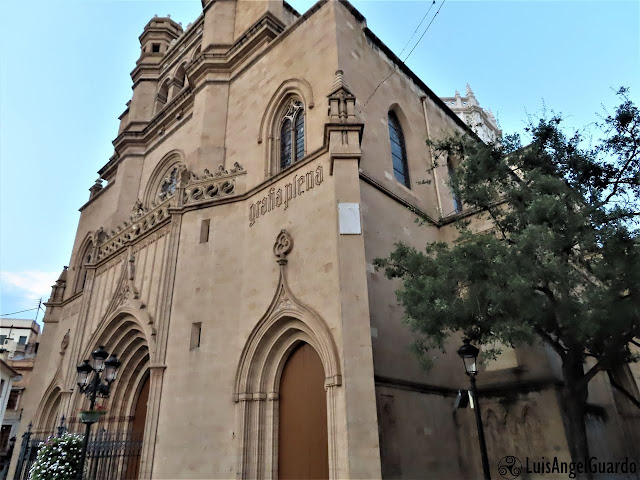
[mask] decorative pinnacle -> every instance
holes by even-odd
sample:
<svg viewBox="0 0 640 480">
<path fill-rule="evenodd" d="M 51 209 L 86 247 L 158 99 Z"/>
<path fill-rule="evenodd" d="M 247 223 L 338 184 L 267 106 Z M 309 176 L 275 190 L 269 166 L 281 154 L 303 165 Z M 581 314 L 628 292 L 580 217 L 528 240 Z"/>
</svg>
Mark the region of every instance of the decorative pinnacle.
<svg viewBox="0 0 640 480">
<path fill-rule="evenodd" d="M 339 88 L 343 88 L 348 89 L 348 88 L 344 79 L 344 74 L 343 70 L 337 70 L 335 73 L 335 77 L 334 82 L 332 86 L 332 91 L 338 90 Z"/>
<path fill-rule="evenodd" d="M 474 96 L 474 93 L 471 88 L 469 84 L 467 82 L 466 87 L 466 95 L 469 97 Z"/>
</svg>

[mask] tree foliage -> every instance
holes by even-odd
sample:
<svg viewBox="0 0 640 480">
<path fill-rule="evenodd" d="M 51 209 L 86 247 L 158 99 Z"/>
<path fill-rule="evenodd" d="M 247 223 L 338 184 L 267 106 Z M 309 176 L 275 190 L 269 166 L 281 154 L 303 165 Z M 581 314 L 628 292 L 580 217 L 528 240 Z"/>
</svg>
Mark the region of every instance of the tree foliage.
<svg viewBox="0 0 640 480">
<path fill-rule="evenodd" d="M 638 224 L 640 217 L 640 113 L 623 88 L 618 91 L 622 103 L 598 124 L 600 139 L 590 148 L 581 134 L 566 135 L 559 115 L 541 119 L 526 129 L 532 143 L 523 147 L 517 135 L 506 137 L 501 144 L 486 145 L 464 134 L 431 144 L 438 156 L 459 160 L 450 187 L 459 194 L 467 210 L 478 213 L 458 222 L 459 236 L 453 244 L 429 243 L 423 251 L 400 243 L 386 259 L 376 259 L 376 266 L 384 269 L 388 277 L 402 280 L 396 296 L 405 310 L 405 319 L 418 336 L 418 352 L 444 347 L 444 340 L 453 332 L 460 332 L 482 346 L 486 356 L 499 354 L 499 344 L 516 345 L 540 340 L 551 346 L 562 359 L 564 379 L 575 400 L 586 404 L 586 386 L 597 372 L 639 359 L 632 348 L 640 336 L 640 247 Z M 477 225 L 486 217 L 491 228 L 479 232 Z M 589 369 L 582 370 L 588 356 L 594 359 Z"/>
</svg>

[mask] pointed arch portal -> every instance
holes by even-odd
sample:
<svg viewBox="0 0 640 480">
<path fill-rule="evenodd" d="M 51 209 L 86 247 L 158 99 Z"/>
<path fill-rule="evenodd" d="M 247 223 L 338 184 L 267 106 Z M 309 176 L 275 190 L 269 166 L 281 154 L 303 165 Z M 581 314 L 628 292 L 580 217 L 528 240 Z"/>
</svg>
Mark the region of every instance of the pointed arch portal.
<svg viewBox="0 0 640 480">
<path fill-rule="evenodd" d="M 240 478 L 337 478 L 337 450 L 336 387 L 342 383 L 339 355 L 331 332 L 325 321 L 314 311 L 297 300 L 290 290 L 286 277 L 287 256 L 293 247 L 293 238 L 283 229 L 278 236 L 274 249 L 280 269 L 278 286 L 270 306 L 251 332 L 242 352 L 236 374 L 233 400 L 238 404 L 239 461 L 238 468 Z M 301 462 L 289 456 L 290 448 L 301 448 L 307 460 Z M 303 438 L 295 429 L 300 427 L 304 421 L 306 432 L 312 432 L 310 438 Z"/>
</svg>

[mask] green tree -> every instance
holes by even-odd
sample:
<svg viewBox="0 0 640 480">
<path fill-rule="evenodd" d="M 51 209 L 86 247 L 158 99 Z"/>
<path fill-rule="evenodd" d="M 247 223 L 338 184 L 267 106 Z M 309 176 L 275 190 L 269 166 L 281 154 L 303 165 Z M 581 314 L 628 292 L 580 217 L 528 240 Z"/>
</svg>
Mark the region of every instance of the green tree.
<svg viewBox="0 0 640 480">
<path fill-rule="evenodd" d="M 596 146 L 584 147 L 585 139 L 579 134 L 565 135 L 561 117 L 544 118 L 526 128 L 533 141 L 523 148 L 517 135 L 506 137 L 501 145 L 486 145 L 466 135 L 457 135 L 433 144 L 437 160 L 445 155 L 460 161 L 450 185 L 470 211 L 477 210 L 475 217 L 488 217 L 492 228 L 478 232 L 475 221 L 458 220 L 459 236 L 453 244 L 429 243 L 424 251 L 399 243 L 389 257 L 376 260 L 376 266 L 385 270 L 386 277 L 401 279 L 396 295 L 405 312 L 405 320 L 417 334 L 416 349 L 421 356 L 430 349 L 444 349 L 444 341 L 452 332 L 459 332 L 482 346 L 484 356 L 494 357 L 500 353 L 499 344 L 511 346 L 539 341 L 549 344 L 561 359 L 563 382 L 561 403 L 571 456 L 575 461 L 588 457 L 585 417 L 589 383 L 597 373 L 638 359 L 631 346 L 640 346 L 640 244 L 638 233 L 640 178 L 640 114 L 623 87 L 618 92 L 621 102 L 613 114 L 600 119 Z"/>
</svg>

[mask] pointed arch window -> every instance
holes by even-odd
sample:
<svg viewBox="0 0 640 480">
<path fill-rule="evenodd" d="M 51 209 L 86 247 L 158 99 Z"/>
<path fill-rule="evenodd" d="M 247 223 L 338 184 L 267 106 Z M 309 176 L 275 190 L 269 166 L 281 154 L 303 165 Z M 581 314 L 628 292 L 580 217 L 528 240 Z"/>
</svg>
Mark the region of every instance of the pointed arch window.
<svg viewBox="0 0 640 480">
<path fill-rule="evenodd" d="M 462 210 L 462 202 L 460 196 L 460 194 L 455 185 L 455 178 L 456 174 L 455 167 L 451 159 L 447 159 L 447 168 L 450 181 L 450 187 L 453 198 L 454 208 L 454 213 L 460 213 Z"/>
<path fill-rule="evenodd" d="M 93 242 L 89 242 L 83 251 L 79 261 L 78 270 L 78 274 L 77 278 L 76 283 L 75 293 L 79 292 L 83 290 L 85 286 L 88 272 L 85 264 L 91 263 L 92 260 Z"/>
<path fill-rule="evenodd" d="M 388 115 L 388 122 L 392 161 L 395 178 L 401 183 L 408 188 L 410 188 L 410 182 L 407 159 L 405 143 L 403 132 L 399 121 L 396 114 L 391 110 Z"/>
<path fill-rule="evenodd" d="M 280 163 L 279 161 L 280 170 L 285 169 L 295 162 L 303 158 L 305 150 L 305 127 L 304 108 L 301 100 L 292 99 L 286 109 L 281 121 L 280 134 Z"/>
</svg>

